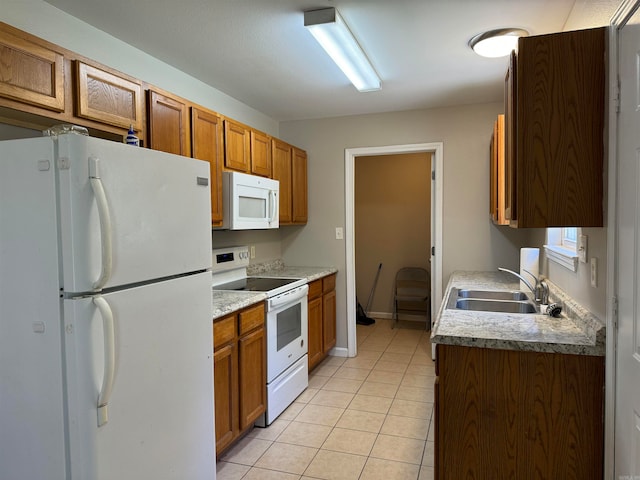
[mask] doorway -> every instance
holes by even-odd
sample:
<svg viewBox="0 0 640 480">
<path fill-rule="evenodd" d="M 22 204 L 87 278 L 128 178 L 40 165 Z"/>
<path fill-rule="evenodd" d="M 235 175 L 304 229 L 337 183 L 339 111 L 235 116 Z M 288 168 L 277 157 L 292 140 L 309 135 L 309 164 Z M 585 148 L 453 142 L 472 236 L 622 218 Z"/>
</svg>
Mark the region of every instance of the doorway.
<svg viewBox="0 0 640 480">
<path fill-rule="evenodd" d="M 443 146 L 442 142 L 432 143 L 353 148 L 345 150 L 345 186 L 346 198 L 345 227 L 347 306 L 347 356 L 352 357 L 357 354 L 356 327 L 356 309 L 355 260 L 355 161 L 357 157 L 369 156 L 392 155 L 423 152 L 432 154 L 431 205 L 431 283 L 432 287 L 431 304 L 431 311 L 435 314 L 439 309 L 442 297 L 442 196 Z"/>
<path fill-rule="evenodd" d="M 431 178 L 431 152 L 412 153 L 371 156 L 357 156 L 355 162 L 354 226 L 355 244 L 355 272 L 357 300 L 365 309 L 368 316 L 379 319 L 391 319 L 393 315 L 395 274 L 401 268 L 410 266 L 423 268 L 430 272 Z M 423 320 L 420 314 L 417 319 Z"/>
</svg>

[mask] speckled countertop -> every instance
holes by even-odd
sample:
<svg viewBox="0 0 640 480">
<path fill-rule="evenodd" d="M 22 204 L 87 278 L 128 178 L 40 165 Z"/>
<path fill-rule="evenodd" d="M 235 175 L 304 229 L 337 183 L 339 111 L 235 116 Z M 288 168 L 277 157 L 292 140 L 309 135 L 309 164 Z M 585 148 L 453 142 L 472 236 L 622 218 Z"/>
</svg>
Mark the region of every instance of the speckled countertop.
<svg viewBox="0 0 640 480">
<path fill-rule="evenodd" d="M 550 301 L 561 304 L 564 308 L 561 317 L 555 318 L 546 315 L 532 314 L 519 314 L 461 310 L 447 307 L 452 289 L 470 288 L 480 290 L 519 290 L 519 280 L 508 273 L 497 272 L 454 272 L 451 277 L 433 328 L 431 338 L 433 343 L 500 349 L 603 356 L 605 352 L 605 326 L 600 320 L 569 297 L 558 287 L 548 280 L 544 281 L 549 285 Z"/>
<path fill-rule="evenodd" d="M 337 272 L 337 269 L 330 267 L 299 267 L 285 266 L 281 260 L 277 260 L 272 262 L 250 265 L 247 269 L 247 274 L 251 276 L 257 275 L 274 277 L 295 278 L 303 278 L 310 282 L 324 277 Z M 267 297 L 265 293 L 238 291 L 218 290 L 212 289 L 213 307 L 213 318 L 214 320 L 233 312 L 265 300 Z"/>
</svg>

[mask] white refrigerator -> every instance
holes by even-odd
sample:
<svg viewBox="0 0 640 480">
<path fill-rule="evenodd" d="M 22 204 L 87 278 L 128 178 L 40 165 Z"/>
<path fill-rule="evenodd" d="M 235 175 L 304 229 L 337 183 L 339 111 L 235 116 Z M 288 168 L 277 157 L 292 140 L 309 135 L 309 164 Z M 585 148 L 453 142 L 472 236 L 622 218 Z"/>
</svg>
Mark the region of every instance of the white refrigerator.
<svg viewBox="0 0 640 480">
<path fill-rule="evenodd" d="M 0 477 L 4 480 L 36 480 L 215 479 L 215 459 L 213 401 L 210 192 L 209 163 L 71 133 L 50 137 L 0 142 Z"/>
</svg>

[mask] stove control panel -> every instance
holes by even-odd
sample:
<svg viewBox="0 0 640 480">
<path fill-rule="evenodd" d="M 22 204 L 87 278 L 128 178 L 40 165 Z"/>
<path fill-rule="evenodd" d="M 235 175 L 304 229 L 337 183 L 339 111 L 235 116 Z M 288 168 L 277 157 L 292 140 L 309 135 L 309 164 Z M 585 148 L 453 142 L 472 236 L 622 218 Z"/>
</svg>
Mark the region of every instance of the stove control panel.
<svg viewBox="0 0 640 480">
<path fill-rule="evenodd" d="M 222 272 L 228 270 L 246 267 L 249 265 L 250 254 L 248 246 L 235 246 L 233 247 L 229 247 L 213 249 L 212 254 L 212 272 Z"/>
</svg>

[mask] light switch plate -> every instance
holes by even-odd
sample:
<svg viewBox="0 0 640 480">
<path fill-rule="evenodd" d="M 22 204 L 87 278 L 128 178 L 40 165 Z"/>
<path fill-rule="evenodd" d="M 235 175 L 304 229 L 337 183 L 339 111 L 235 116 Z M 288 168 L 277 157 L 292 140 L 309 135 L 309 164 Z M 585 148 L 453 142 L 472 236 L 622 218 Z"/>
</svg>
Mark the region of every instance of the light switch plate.
<svg viewBox="0 0 640 480">
<path fill-rule="evenodd" d="M 341 227 L 336 227 L 335 232 L 335 236 L 337 240 L 339 240 L 343 239 L 343 228 Z"/>
<path fill-rule="evenodd" d="M 578 240 L 577 250 L 579 258 L 580 263 L 587 263 L 587 245 L 588 241 L 586 235 L 579 235 Z"/>
</svg>

